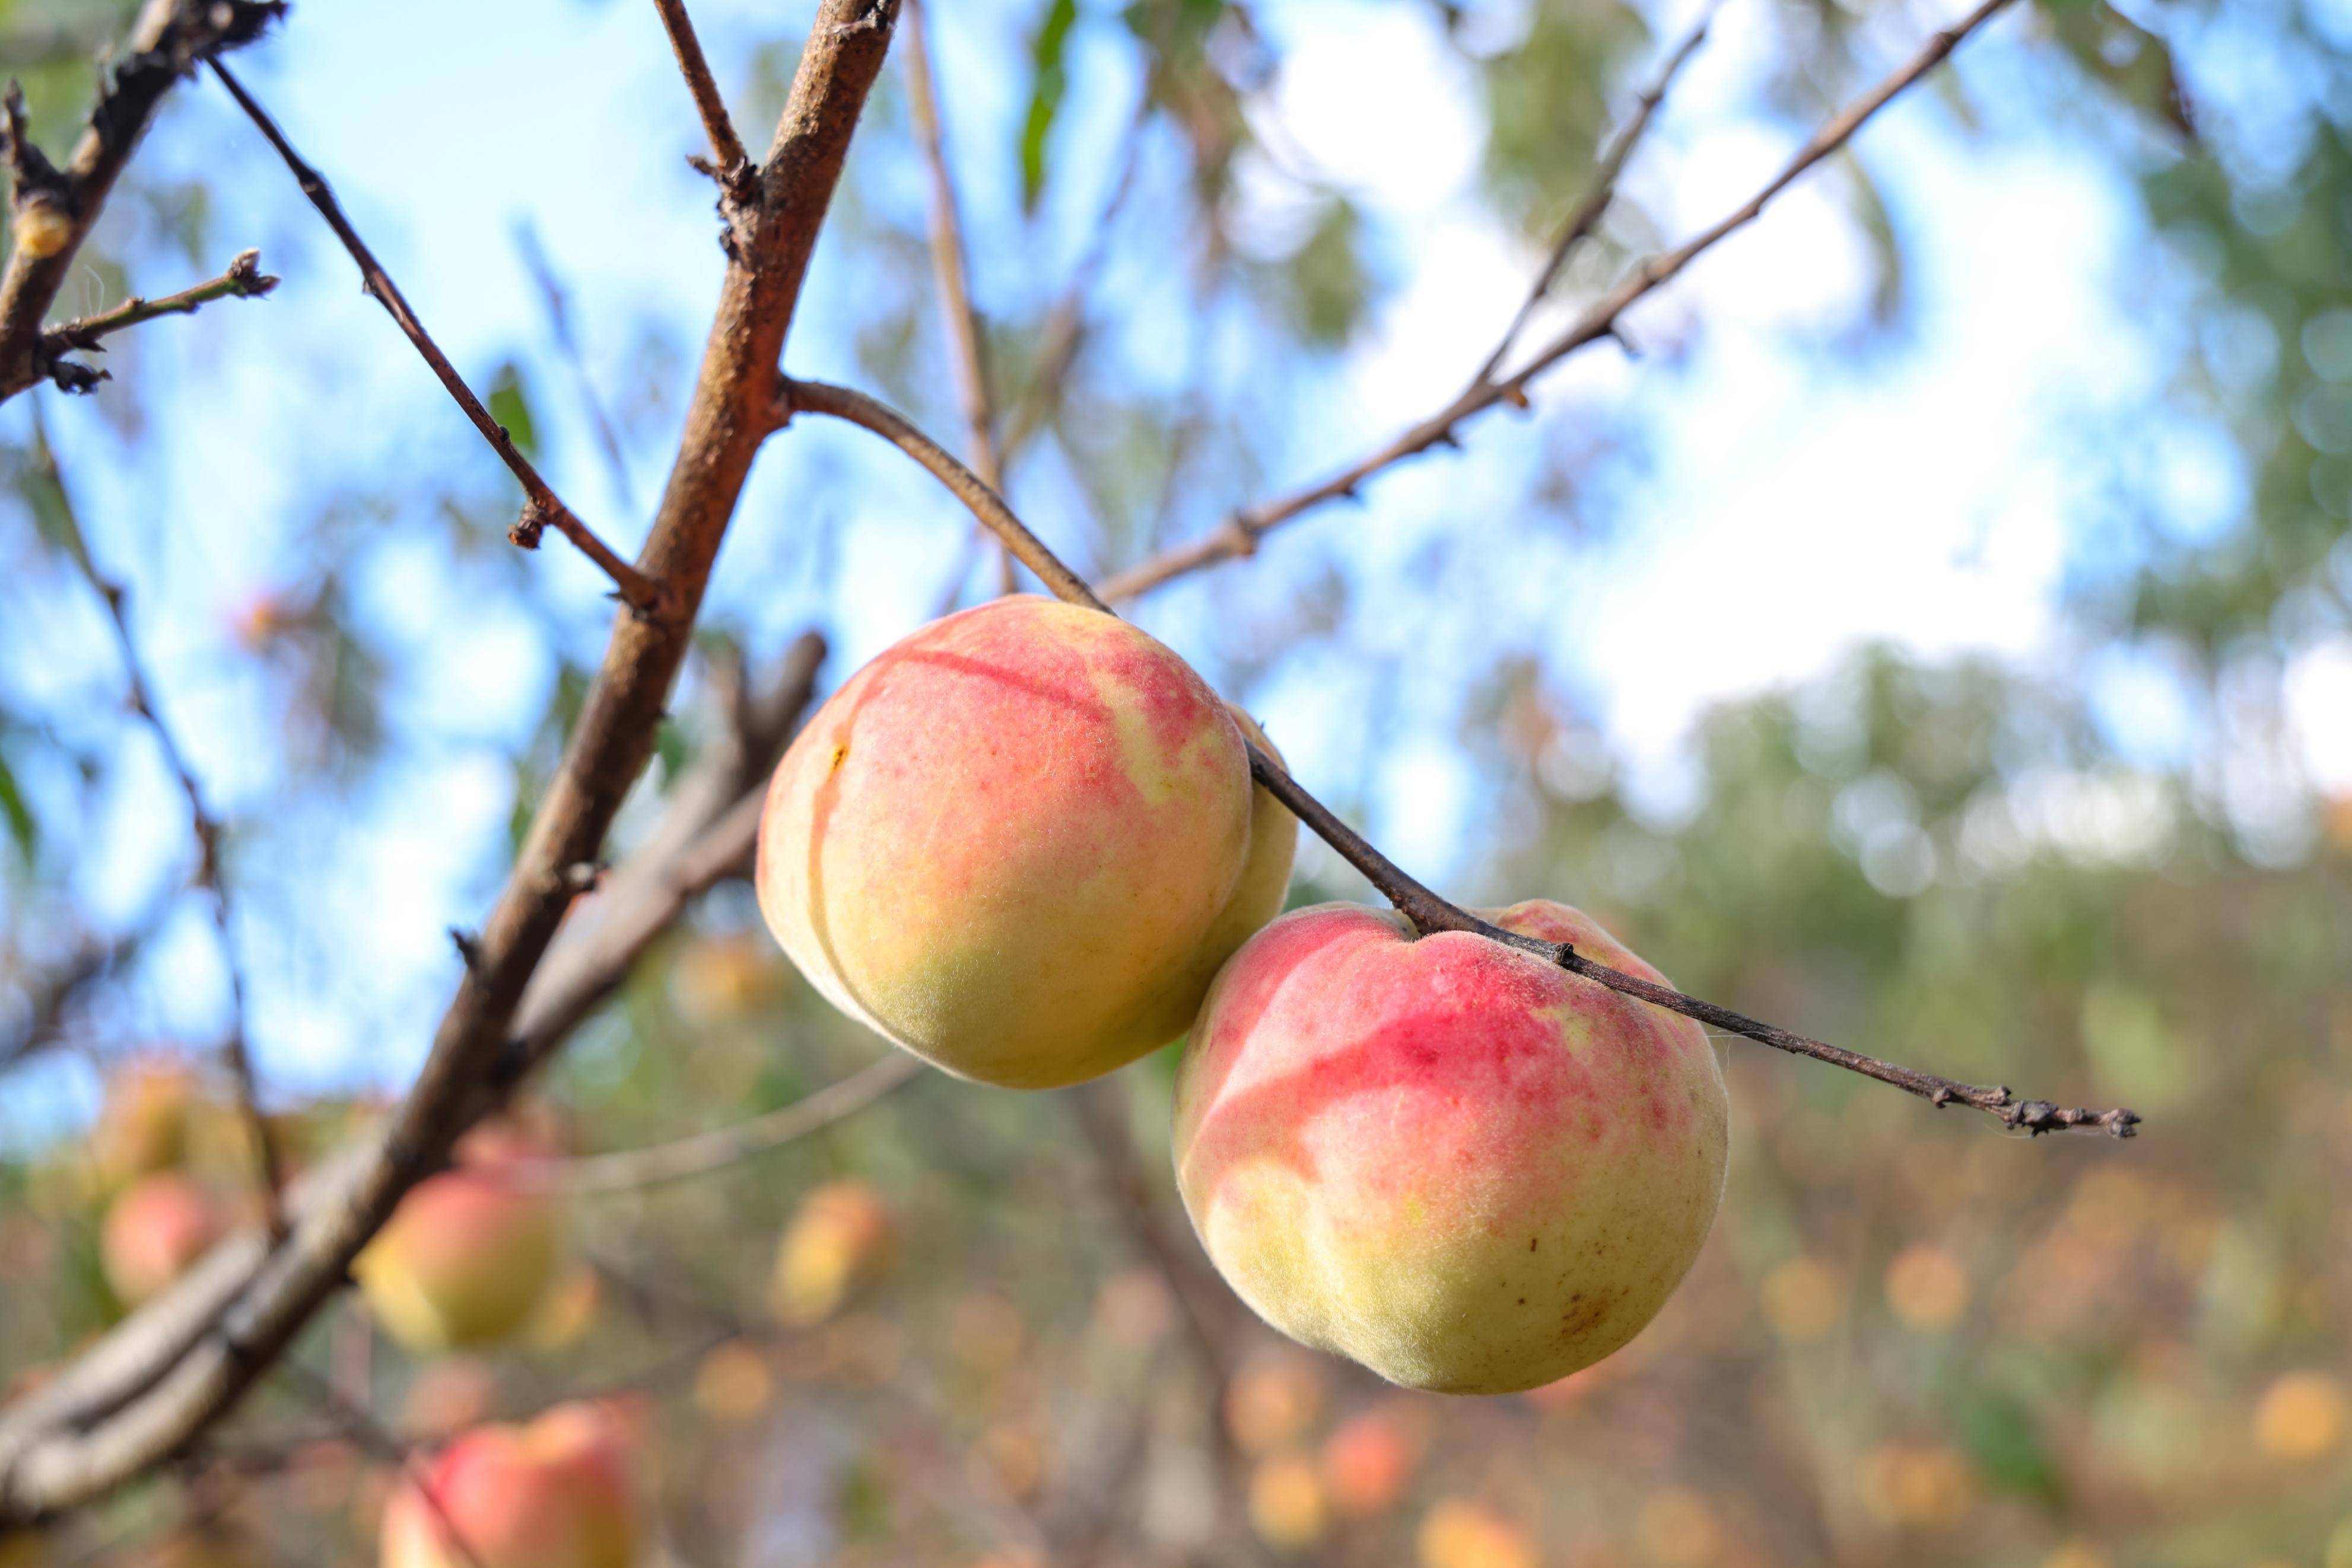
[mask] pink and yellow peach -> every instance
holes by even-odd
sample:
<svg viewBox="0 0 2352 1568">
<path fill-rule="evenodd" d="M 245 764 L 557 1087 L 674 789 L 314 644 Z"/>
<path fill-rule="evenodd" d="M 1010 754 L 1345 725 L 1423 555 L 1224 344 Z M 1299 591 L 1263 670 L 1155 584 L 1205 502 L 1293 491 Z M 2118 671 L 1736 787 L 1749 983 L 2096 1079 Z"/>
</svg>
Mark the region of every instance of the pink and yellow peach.
<svg viewBox="0 0 2352 1568">
<path fill-rule="evenodd" d="M 1475 934 L 1414 935 L 1401 915 L 1330 904 L 1293 913 L 1258 933 L 1218 977 L 1179 1071 L 1174 1145 L 1180 1188 L 1202 1243 L 1228 1281 L 1270 1323 L 1305 1343 L 1349 1356 L 1399 1385 L 1444 1392 L 1505 1393 L 1543 1385 L 1617 1350 L 1652 1319 L 1690 1266 L 1713 1221 L 1724 1180 L 1727 1100 L 1715 1051 L 1697 1025 Z M 1486 914 L 1487 919 L 1654 980 L 1658 975 L 1578 911 L 1539 900 Z"/>
<path fill-rule="evenodd" d="M 605 1406 L 583 1403 L 556 1406 L 526 1426 L 492 1425 L 459 1436 L 420 1473 L 404 1481 L 387 1504 L 382 1526 L 380 1568 L 634 1568 L 644 1535 L 631 1437 L 622 1420 Z"/>
<path fill-rule="evenodd" d="M 838 1008 L 939 1066 L 982 1082 L 1031 1089 L 1063 1085 L 1108 1072 L 1182 1034 L 1225 956 L 1280 906 L 1297 823 L 1251 785 L 1241 725 L 1192 670 L 1163 645 L 1118 618 L 1031 597 L 1013 597 L 961 612 L 919 630 L 861 669 L 813 717 L 776 770 L 761 824 L 757 886 L 768 925 L 803 975 Z"/>
<path fill-rule="evenodd" d="M 180 1173 L 166 1171 L 142 1176 L 124 1190 L 109 1207 L 100 1229 L 100 1247 L 101 1268 L 110 1288 L 124 1305 L 135 1306 L 153 1298 L 179 1278 L 224 1235 L 227 1220 L 218 1201 L 202 1186 Z"/>
<path fill-rule="evenodd" d="M 424 1180 L 404 1197 L 390 1220 L 354 1262 L 352 1272 L 379 1323 L 396 1340 L 412 1350 L 433 1351 L 486 1343 L 511 1334 L 530 1322 L 562 1258 L 563 1211 L 558 1200 L 519 1181 L 514 1167 L 536 1151 L 504 1129 L 483 1129 L 463 1142 L 455 1168 Z"/>
</svg>

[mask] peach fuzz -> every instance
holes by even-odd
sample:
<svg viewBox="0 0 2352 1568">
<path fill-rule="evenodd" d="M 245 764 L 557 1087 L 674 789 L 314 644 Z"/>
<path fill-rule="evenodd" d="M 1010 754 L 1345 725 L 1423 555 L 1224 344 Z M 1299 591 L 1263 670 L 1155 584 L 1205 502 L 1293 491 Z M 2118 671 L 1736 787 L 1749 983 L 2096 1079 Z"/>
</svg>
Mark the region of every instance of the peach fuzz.
<svg viewBox="0 0 2352 1568">
<path fill-rule="evenodd" d="M 1280 906 L 1297 824 L 1252 787 L 1241 727 L 1206 685 L 1171 650 L 1114 616 L 1020 595 L 963 612 L 922 628 L 868 663 L 820 708 L 778 765 L 761 821 L 756 888 L 768 925 L 804 977 L 836 1007 L 940 1067 L 981 1082 L 1025 1089 L 1066 1085 L 1111 1071 L 1182 1034 L 1223 957 Z"/>
<path fill-rule="evenodd" d="M 644 1528 L 634 1461 L 635 1444 L 622 1420 L 603 1406 L 577 1403 L 556 1406 L 526 1426 L 491 1425 L 463 1433 L 419 1472 L 404 1480 L 386 1505 L 381 1531 L 380 1568 L 630 1568 L 638 1560 Z"/>
<path fill-rule="evenodd" d="M 1180 1188 L 1199 1236 L 1225 1279 L 1268 1322 L 1302 1343 L 1352 1357 L 1397 1385 L 1447 1393 L 1507 1394 L 1550 1383 L 1617 1350 L 1651 1320 L 1688 1269 L 1712 1224 L 1726 1173 L 1727 1100 L 1715 1050 L 1696 1022 L 1632 999 L 1504 945 L 1465 932 L 1416 937 L 1402 915 L 1328 904 L 1287 915 L 1255 936 L 1220 974 L 1179 1070 L 1173 1145 Z M 1661 977 L 1578 910 L 1538 900 L 1484 914 L 1494 925 L 1574 946 L 1601 962 L 1654 980 Z"/>
<path fill-rule="evenodd" d="M 560 1201 L 510 1179 L 505 1169 L 534 1150 L 503 1130 L 485 1130 L 461 1143 L 457 1166 L 413 1187 L 352 1270 L 378 1323 L 411 1351 L 436 1351 L 504 1339 L 530 1322 L 561 1262 L 565 1226 Z"/>
<path fill-rule="evenodd" d="M 108 1208 L 100 1237 L 100 1265 L 110 1288 L 124 1305 L 136 1306 L 159 1294 L 184 1273 L 226 1231 L 226 1216 L 214 1197 L 190 1178 L 173 1171 L 142 1176 L 124 1190 Z"/>
</svg>

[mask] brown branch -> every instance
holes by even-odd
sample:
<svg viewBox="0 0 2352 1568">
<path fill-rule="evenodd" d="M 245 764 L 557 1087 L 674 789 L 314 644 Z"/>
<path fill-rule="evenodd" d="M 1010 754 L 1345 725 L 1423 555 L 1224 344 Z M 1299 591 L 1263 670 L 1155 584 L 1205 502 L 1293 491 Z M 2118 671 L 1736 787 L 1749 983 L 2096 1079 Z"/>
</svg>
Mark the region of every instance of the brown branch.
<svg viewBox="0 0 2352 1568">
<path fill-rule="evenodd" d="M 382 265 L 352 225 L 329 184 L 292 147 L 275 120 L 218 58 L 209 62 L 216 76 L 294 175 L 300 189 L 336 235 L 362 272 L 364 291 L 376 299 L 426 362 L 446 390 L 520 485 L 526 497 L 520 517 L 508 536 L 520 548 L 535 549 L 545 528 L 553 525 L 616 584 L 619 597 L 640 615 L 663 620 L 676 611 L 667 587 L 621 559 L 562 502 L 477 396 L 429 334 Z"/>
<path fill-rule="evenodd" d="M 193 314 L 204 305 L 221 298 L 260 298 L 271 292 L 281 280 L 259 271 L 259 251 L 251 248 L 239 254 L 219 276 L 179 292 L 152 299 L 134 296 L 110 309 L 46 330 L 41 337 L 41 352 L 53 360 L 68 352 L 100 350 L 106 336 L 170 314 Z M 102 379 L 104 371 L 92 372 Z"/>
<path fill-rule="evenodd" d="M 1003 477 L 979 320 L 971 298 L 968 261 L 951 174 L 947 161 L 942 117 L 929 59 L 927 32 L 920 0 L 907 0 L 902 22 L 910 120 L 929 182 L 929 235 L 934 277 L 948 347 L 951 376 L 967 434 L 967 462 L 992 489 L 1003 489 Z M 1011 553 L 999 549 L 1002 591 L 1014 588 Z"/>
<path fill-rule="evenodd" d="M 736 132 L 683 0 L 653 0 L 713 151 L 713 160 L 691 159 L 695 166 L 719 183 L 723 199 L 731 206 L 751 203 L 757 193 L 758 171 Z"/>
<path fill-rule="evenodd" d="M 1721 0 L 1710 0 L 1697 22 L 1667 57 L 1653 81 L 1638 95 L 1633 111 L 1618 129 L 1598 162 L 1586 193 L 1566 220 L 1533 284 L 1496 346 L 1470 380 L 1474 389 L 1489 382 L 1554 284 L 1572 252 L 1595 232 L 1613 201 L 1622 172 L 1680 70 L 1705 40 Z"/>
<path fill-rule="evenodd" d="M 638 1190 L 716 1172 L 781 1147 L 845 1120 L 917 1076 L 925 1065 L 909 1052 L 894 1051 L 857 1072 L 776 1110 L 727 1127 L 640 1149 L 559 1160 L 517 1163 L 502 1169 L 501 1180 L 530 1189 L 573 1196 Z M 756 805 L 764 802 L 763 792 L 746 798 Z"/>
<path fill-rule="evenodd" d="M 1311 795 L 1262 748 L 1247 743 L 1252 776 L 1353 866 L 1424 936 L 1443 932 L 1472 933 L 1529 953 L 1611 988 L 1782 1051 L 1821 1061 L 1906 1090 L 1939 1106 L 1958 1103 L 1995 1115 L 2007 1125 L 2034 1134 L 2095 1126 L 2120 1136 L 2132 1136 L 2140 1118 L 2126 1108 L 2096 1112 L 2018 1097 L 2006 1087 L 1971 1085 L 1904 1067 L 1803 1037 L 1594 962 L 1565 945 L 1548 943 L 1491 925 L 1459 908 L 1412 877 Z M 788 382 L 784 394 L 793 409 L 835 414 L 884 435 L 923 464 L 1063 600 L 1103 611 L 1103 601 L 1024 526 L 1003 501 L 904 418 L 866 395 L 813 382 Z"/>
<path fill-rule="evenodd" d="M 97 568 L 70 492 L 65 485 L 36 403 L 33 420 L 32 465 L 54 495 L 63 518 L 67 553 L 107 612 L 125 673 L 128 704 L 151 732 L 187 804 L 199 853 L 194 881 L 209 896 L 219 947 L 230 985 L 232 1015 L 221 1051 L 253 1151 L 257 1181 L 270 1234 L 284 1234 L 281 1162 L 272 1130 L 262 1112 L 247 1035 L 245 984 L 235 941 L 230 897 L 220 866 L 221 825 L 207 809 L 193 770 L 172 729 L 160 714 L 125 608 L 126 590 Z"/>
<path fill-rule="evenodd" d="M 996 491 L 907 419 L 879 401 L 852 389 L 817 382 L 782 380 L 773 413 L 779 429 L 797 413 L 816 413 L 842 419 L 883 436 L 916 459 L 957 497 L 994 534 L 1013 556 L 1039 577 L 1057 597 L 1097 609 L 1108 609 L 1082 580 L 1060 561 L 1012 511 Z"/>
<path fill-rule="evenodd" d="M 1950 27 L 1937 33 L 1909 60 L 1817 131 L 1782 169 L 1742 206 L 1675 249 L 1647 258 L 1517 371 L 1501 381 L 1478 380 L 1440 410 L 1371 453 L 1309 487 L 1234 512 L 1219 529 L 1113 575 L 1099 589 L 1111 602 L 1123 601 L 1208 565 L 1254 553 L 1264 534 L 1333 500 L 1356 498 L 1362 485 L 1389 467 L 1437 447 L 1460 445 L 1459 424 L 1499 404 L 1526 407 L 1529 384 L 1550 366 L 1583 347 L 1616 335 L 1619 317 L 1643 297 L 1677 276 L 1692 260 L 1759 216 L 1776 194 L 1848 141 L 1880 109 L 1947 57 L 1959 42 L 2013 1 L 1987 0 Z"/>
<path fill-rule="evenodd" d="M 321 1169 L 293 1205 L 293 1232 L 276 1247 L 249 1233 L 217 1247 L 179 1286 L 140 1311 L 0 1417 L 0 1528 L 30 1522 L 99 1496 L 185 1448 L 236 1404 L 320 1307 L 347 1282 L 349 1265 L 413 1185 L 442 1166 L 459 1134 L 494 1105 L 614 977 L 603 968 L 542 967 L 559 927 L 593 869 L 613 817 L 648 760 L 713 560 L 760 444 L 772 428 L 780 353 L 852 133 L 892 37 L 897 0 L 824 0 L 814 19 L 741 242 L 730 262 L 677 458 L 639 567 L 677 597 L 674 616 L 618 616 L 599 675 L 506 885 L 484 925 L 422 1071 L 387 1127 Z M 604 909 L 599 934 L 625 911 Z"/>
<path fill-rule="evenodd" d="M 97 372 L 44 352 L 41 326 L 73 266 L 75 257 L 165 92 L 201 60 L 251 41 L 284 10 L 278 0 L 146 0 L 131 27 L 128 50 L 101 74 L 99 99 L 63 167 L 55 166 L 26 138 L 21 103 L 11 89 L 6 108 L 7 155 L 14 184 L 15 245 L 0 279 L 0 401 L 47 379 L 66 390 L 89 390 Z"/>
</svg>

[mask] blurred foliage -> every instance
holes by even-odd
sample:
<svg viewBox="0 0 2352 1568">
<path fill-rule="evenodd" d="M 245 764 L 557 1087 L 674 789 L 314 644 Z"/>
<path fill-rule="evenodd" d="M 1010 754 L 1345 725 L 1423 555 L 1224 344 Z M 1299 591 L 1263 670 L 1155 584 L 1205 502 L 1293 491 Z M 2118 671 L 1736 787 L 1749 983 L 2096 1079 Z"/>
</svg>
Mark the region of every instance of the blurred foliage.
<svg viewBox="0 0 2352 1568">
<path fill-rule="evenodd" d="M 1667 1315 L 1619 1357 L 1537 1396 L 1475 1403 L 1404 1396 L 1232 1326 L 1230 1386 L 1204 1377 L 1181 1310 L 1063 1096 L 1018 1096 L 927 1077 L 821 1135 L 697 1181 L 580 1201 L 575 1273 L 526 1343 L 494 1357 L 409 1362 L 340 1310 L 305 1337 L 298 1359 L 408 1441 L 614 1387 L 646 1396 L 664 1533 L 688 1563 L 1419 1562 L 1426 1568 L 1943 1563 L 2352 1568 L 2352 801 L 2293 799 L 2290 853 L 2260 852 L 2210 748 L 2165 771 L 2126 759 L 2074 684 L 1874 651 L 1798 689 L 1716 712 L 1678 809 L 1633 800 L 1601 735 L 1543 663 L 1483 646 L 1450 745 L 1474 763 L 1492 831 L 1475 879 L 1584 904 L 1688 988 L 1826 1037 L 1965 1076 L 2147 1113 L 2141 1141 L 2023 1143 L 1853 1079 L 1732 1043 L 1737 1162 L 1717 1235 Z M 1042 403 L 1013 484 L 1049 494 L 1088 563 L 1126 561 L 1255 493 L 1332 359 L 1377 323 L 1397 227 L 1269 141 L 1263 108 L 1284 65 L 1276 0 L 1006 6 L 1001 61 L 1019 111 L 987 159 L 1015 228 L 1082 210 L 1099 265 L 976 256 L 1001 396 Z M 2195 681 L 2278 664 L 2352 619 L 2352 152 L 2342 29 L 2313 6 L 2052 3 L 2032 13 L 2050 119 L 2090 123 L 2189 287 L 2169 416 L 2225 434 L 2247 495 L 2217 536 L 2173 537 L 2149 501 L 2142 538 L 2080 563 L 2067 606 L 2085 645 L 2185 648 Z M 342 819 L 461 741 L 493 747 L 509 785 L 501 849 L 519 841 L 583 706 L 604 620 L 572 612 L 504 540 L 511 486 L 479 452 L 419 475 L 305 486 L 266 587 L 175 623 L 165 706 L 241 691 L 274 741 L 228 802 L 236 869 L 299 891 Z M 185 843 L 117 832 L 145 755 L 28 439 L 0 437 L 0 1062 L 32 1023 L 95 1077 L 151 1049 L 199 1057 L 205 1040 L 142 1032 L 186 973 L 163 918 L 82 870 L 115 838 L 163 862 L 161 904 L 185 909 Z M 625 1149 L 742 1121 L 837 1080 L 874 1051 L 780 964 L 740 886 L 708 902 L 574 1041 L 543 1092 L 581 1151 Z M 257 1561 L 366 1563 L 389 1471 L 284 1376 L 187 1465 L 69 1526 L 61 1559 L 146 1560 L 205 1525 Z M 1672 31 L 1658 16 L 1605 0 L 1437 5 L 1487 120 L 1481 193 L 1505 225 L 1540 236 L 1575 200 L 1592 152 Z M 115 1183 L 92 1141 L 66 1137 L 0 1160 L 0 1385 L 21 1389 L 118 1316 L 95 1240 Z M 886 79 L 835 210 L 834 236 L 862 269 L 853 337 L 864 373 L 936 430 L 954 427 L 905 119 Z M 1256 687 L 1298 658 L 1402 676 L 1384 604 L 1334 565 L 1270 587 L 1236 568 L 1213 656 Z M 414 715 L 417 603 L 521 626 L 545 663 L 523 721 L 483 740 Z M 213 187 L 135 163 L 65 308 L 212 269 Z M 1881 25 L 1908 39 L 1920 20 L 1885 5 L 1809 0 L 1769 7 L 1759 99 L 1795 129 L 1853 93 Z M 37 137 L 60 152 L 87 104 L 89 55 L 131 5 L 0 0 L 0 67 L 24 79 Z M 844 1181 L 880 1198 L 895 1244 L 838 1274 L 840 1300 L 774 1318 L 776 1251 L 808 1194 Z M 2200 99 L 2197 44 L 2223 16 L 2327 78 L 2267 141 Z M 628 346 L 606 404 L 649 476 L 691 370 L 694 342 L 610 327 Z M 478 372 L 496 416 L 534 452 L 573 441 L 565 371 L 521 339 Z M 656 789 L 720 721 L 718 672 L 791 630 L 746 617 L 702 648 L 662 735 Z M 1905 223 L 1860 160 L 1842 172 L 1885 324 L 1903 317 Z M 1120 1079 L 1145 1187 L 1168 1218 L 1165 1055 Z M 1141 274 L 1177 347 L 1140 369 L 1091 291 L 1116 268 Z M 1091 49 L 1128 58 L 1140 96 L 1114 157 L 1074 117 Z M 799 40 L 773 36 L 730 84 L 746 131 L 779 110 Z M 289 1145 L 315 1158 L 378 1107 L 365 1095 L 328 1095 L 286 1116 Z M 214 1087 L 180 1159 L 226 1196 L 243 1180 Z M 99 969 L 55 1010 L 46 989 L 87 938 L 163 945 Z M 135 455 L 143 377 L 132 338 L 100 404 Z M 251 929 L 299 954 L 322 916 L 259 901 Z M 1597 445 L 1559 492 L 1580 525 L 1606 501 Z M 1604 235 L 1611 263 L 1658 234 L 1630 200 Z M 828 523 L 793 570 L 843 598 Z M 111 517 L 91 543 L 110 569 L 150 559 Z M 1311 859 L 1296 897 L 1347 896 L 1354 884 Z M 2143 447 L 2117 441 L 2126 489 L 2161 483 Z M 1047 385 L 1058 308 L 1076 345 Z"/>
</svg>

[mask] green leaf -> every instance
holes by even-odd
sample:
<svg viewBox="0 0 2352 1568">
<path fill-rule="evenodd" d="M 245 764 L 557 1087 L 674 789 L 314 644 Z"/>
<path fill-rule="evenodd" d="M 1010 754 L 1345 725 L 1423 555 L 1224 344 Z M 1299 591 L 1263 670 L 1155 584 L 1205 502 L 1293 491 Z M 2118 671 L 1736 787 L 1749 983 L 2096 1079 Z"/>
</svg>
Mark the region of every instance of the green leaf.
<svg viewBox="0 0 2352 1568">
<path fill-rule="evenodd" d="M 0 755 L 0 817 L 5 817 L 11 836 L 16 843 L 25 861 L 29 863 L 33 860 L 37 843 L 37 824 L 4 755 Z"/>
<path fill-rule="evenodd" d="M 1046 144 L 1067 90 L 1065 54 L 1066 40 L 1077 16 L 1076 0 L 1051 0 L 1032 49 L 1034 68 L 1031 97 L 1024 124 L 1021 155 L 1024 213 L 1034 213 L 1045 184 Z"/>
<path fill-rule="evenodd" d="M 2005 1396 L 1992 1396 L 1976 1402 L 1963 1413 L 1961 1438 L 1964 1448 L 1983 1474 L 2000 1487 L 2054 1504 L 2062 1490 L 2057 1469 L 2040 1437 L 2032 1412 L 2021 1403 Z"/>
<path fill-rule="evenodd" d="M 536 457 L 538 442 L 535 422 L 519 366 L 511 361 L 502 363 L 493 379 L 487 404 L 492 418 L 505 429 L 518 449 L 527 457 Z"/>
</svg>

